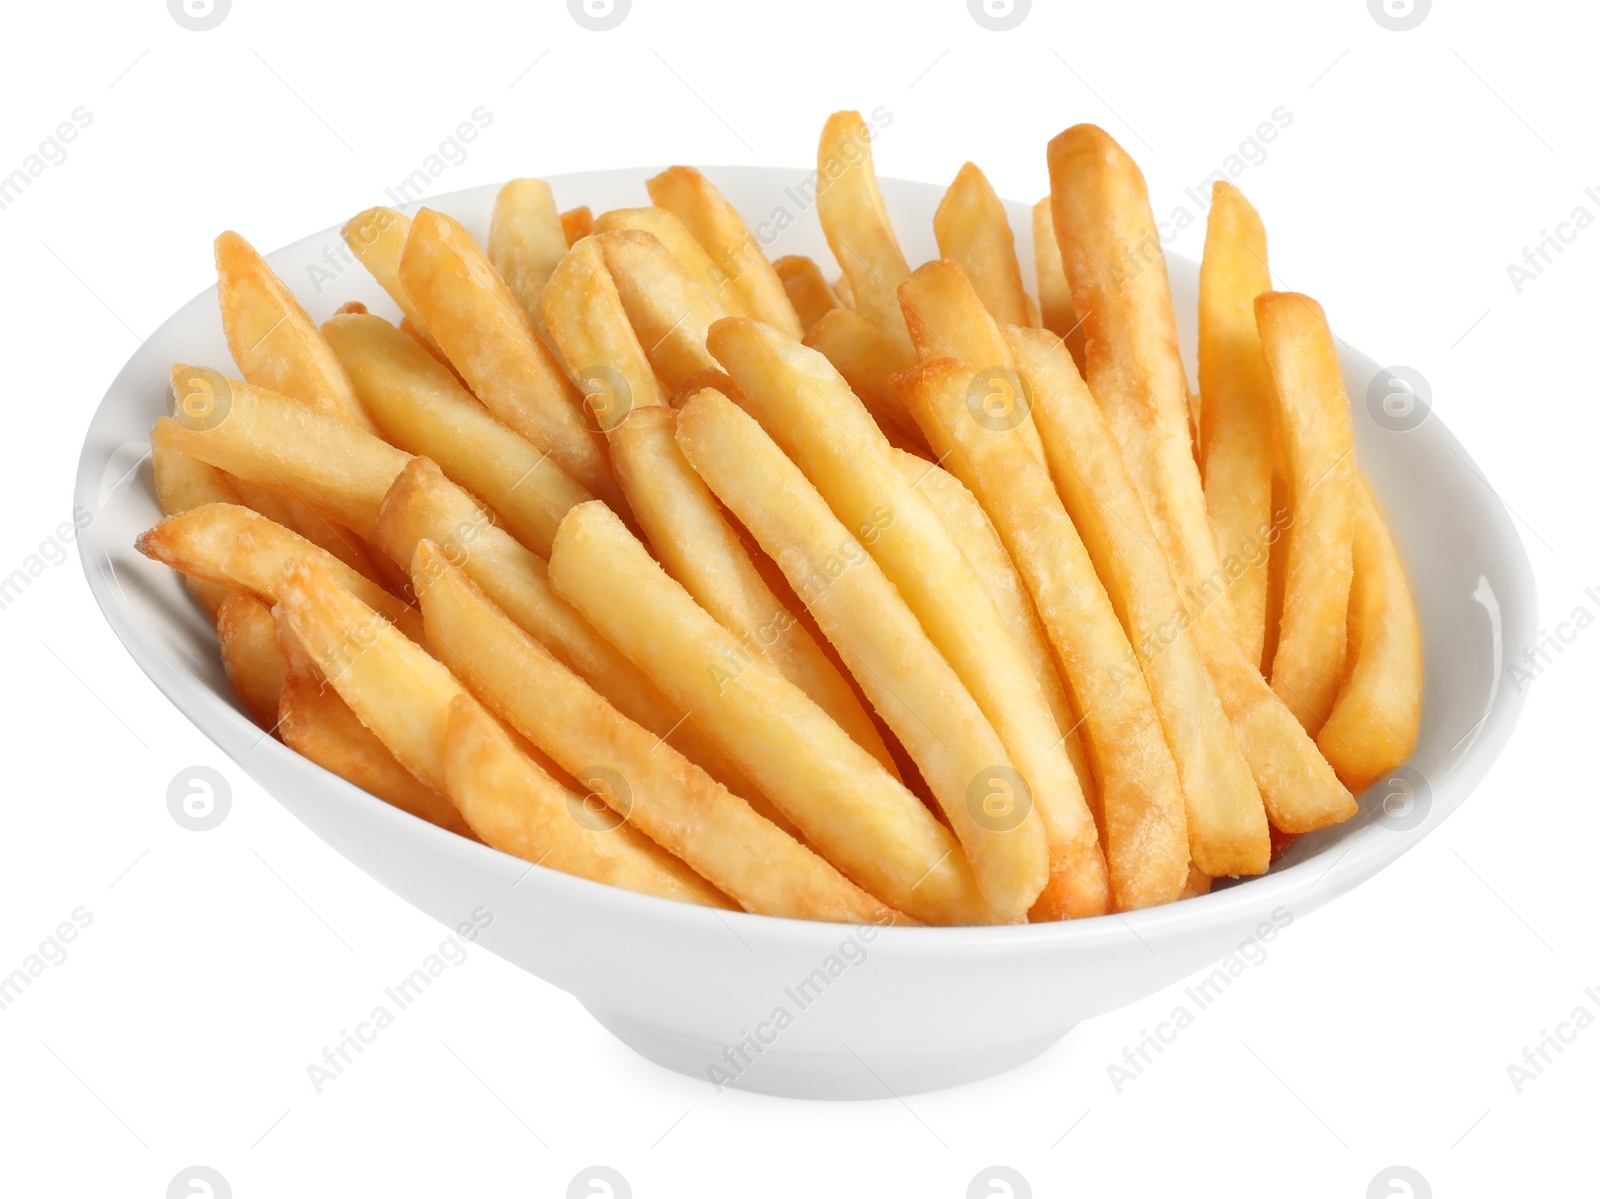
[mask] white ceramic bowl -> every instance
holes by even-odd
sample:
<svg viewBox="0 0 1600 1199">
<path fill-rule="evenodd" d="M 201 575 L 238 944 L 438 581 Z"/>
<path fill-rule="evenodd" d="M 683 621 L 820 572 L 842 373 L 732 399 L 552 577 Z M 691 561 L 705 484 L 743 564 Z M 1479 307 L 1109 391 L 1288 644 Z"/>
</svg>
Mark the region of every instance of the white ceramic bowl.
<svg viewBox="0 0 1600 1199">
<path fill-rule="evenodd" d="M 369 875 L 448 926 L 485 904 L 496 916 L 481 938 L 485 947 L 576 996 L 603 1025 L 646 1057 L 677 1071 L 756 1091 L 803 1097 L 873 1097 L 936 1088 L 993 1074 L 1035 1056 L 1080 1021 L 1140 998 L 1232 952 L 1280 907 L 1299 917 L 1379 871 L 1440 823 L 1482 778 L 1514 727 L 1522 697 L 1501 683 L 1502 665 L 1535 640 L 1537 603 L 1530 567 L 1505 510 L 1442 422 L 1422 409 L 1394 416 L 1366 398 L 1379 365 L 1351 351 L 1342 357 L 1353 404 L 1360 461 L 1387 514 L 1409 569 L 1425 633 L 1426 697 L 1420 743 L 1400 782 L 1372 788 L 1354 821 L 1298 841 L 1268 875 L 1161 908 L 1075 922 L 1020 927 L 876 929 L 716 912 L 630 893 L 544 869 L 446 833 L 378 800 L 259 734 L 230 695 L 209 626 L 170 571 L 136 554 L 133 537 L 160 518 L 143 456 L 152 424 L 169 407 L 167 368 L 177 359 L 232 369 L 210 288 L 164 322 L 115 379 L 86 433 L 74 501 L 94 514 L 78 542 L 93 595 L 134 659 L 176 706 L 299 819 Z M 774 254 L 805 253 L 830 262 L 810 201 L 808 171 L 741 167 L 708 170 Z M 268 256 L 318 321 L 348 298 L 392 314 L 392 306 L 329 229 Z M 936 256 L 930 225 L 942 188 L 886 179 L 882 191 L 913 263 Z M 552 178 L 560 201 L 604 209 L 647 202 L 641 169 Z M 484 237 L 496 187 L 425 198 Z M 1196 265 L 1169 258 L 1187 362 L 1194 362 Z M 1032 263 L 1027 206 L 1009 204 L 1022 262 Z"/>
</svg>

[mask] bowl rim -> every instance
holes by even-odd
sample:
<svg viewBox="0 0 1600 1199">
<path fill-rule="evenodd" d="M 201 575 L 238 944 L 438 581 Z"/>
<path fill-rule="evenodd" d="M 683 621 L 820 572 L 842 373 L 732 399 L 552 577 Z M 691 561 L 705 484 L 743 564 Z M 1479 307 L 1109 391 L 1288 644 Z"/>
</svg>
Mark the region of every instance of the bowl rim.
<svg viewBox="0 0 1600 1199">
<path fill-rule="evenodd" d="M 530 883 L 613 916 L 669 923 L 690 934 L 733 926 L 779 944 L 823 949 L 862 928 L 874 929 L 875 951 L 892 949 L 897 956 L 916 957 L 962 953 L 1048 953 L 1137 940 L 1168 942 L 1231 926 L 1240 915 L 1255 918 L 1327 884 L 1319 903 L 1350 889 L 1393 862 L 1436 828 L 1482 780 L 1502 752 L 1523 710 L 1526 691 L 1497 686 L 1468 747 L 1432 784 L 1440 818 L 1343 848 L 1337 840 L 1301 862 L 1200 895 L 1134 911 L 1039 924 L 956 926 L 874 926 L 711 909 L 627 890 L 537 865 L 441 829 L 378 798 L 266 735 L 225 696 L 207 686 L 149 643 L 113 593 L 119 588 L 98 521 L 90 521 L 77 537 L 80 561 L 95 601 L 123 647 L 167 699 L 223 752 L 243 767 L 245 755 L 267 751 L 282 769 L 302 772 L 307 788 L 345 804 L 356 820 L 377 820 L 391 838 L 427 842 L 444 854 L 476 858 L 487 876 L 515 862 Z M 216 305 L 214 283 L 171 312 L 121 367 L 89 420 L 75 475 L 73 504 L 94 512 L 105 459 L 95 435 L 107 412 L 124 402 L 125 379 L 140 368 L 156 333 L 200 304 Z M 1504 628 L 1504 645 L 1532 644 L 1537 625 L 1537 588 L 1527 552 L 1502 501 L 1492 492 L 1486 501 L 1498 517 L 1500 537 L 1489 537 L 1506 571 L 1511 613 L 1523 626 Z M 601 177 L 642 179 L 660 167 L 621 167 L 543 176 L 555 188 Z M 698 167 L 710 177 L 784 174 L 801 168 L 730 163 Z M 487 183 L 427 197 L 427 203 L 448 211 L 503 185 Z M 1427 423 L 1468 470 L 1483 475 L 1436 412 Z M 336 224 L 263 255 L 268 258 L 338 234 Z M 884 176 L 879 181 L 891 188 L 943 188 L 941 184 Z M 1195 270 L 1194 260 L 1168 251 L 1166 261 Z M 1364 812 L 1351 819 L 1349 833 L 1358 833 Z"/>
</svg>

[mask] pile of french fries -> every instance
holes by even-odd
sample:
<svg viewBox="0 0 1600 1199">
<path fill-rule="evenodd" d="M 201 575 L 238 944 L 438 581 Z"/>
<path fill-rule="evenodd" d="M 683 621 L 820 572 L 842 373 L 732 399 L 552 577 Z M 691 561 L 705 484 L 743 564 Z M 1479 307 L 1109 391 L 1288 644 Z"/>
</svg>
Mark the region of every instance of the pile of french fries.
<svg viewBox="0 0 1600 1199">
<path fill-rule="evenodd" d="M 1142 174 L 1105 131 L 1079 124 L 1049 143 L 1050 194 L 1032 212 L 1038 298 L 1027 293 L 1003 206 L 976 165 L 963 166 L 934 217 L 940 258 L 911 270 L 887 215 L 859 114 L 831 116 L 819 144 L 818 215 L 843 276 L 832 284 L 809 258 L 768 259 L 745 221 L 701 173 L 677 166 L 647 181 L 650 207 L 561 213 L 546 183 L 519 178 L 499 192 L 486 248 L 446 214 L 372 209 L 345 226 L 346 241 L 403 314 L 398 324 L 349 303 L 319 329 L 258 253 L 231 231 L 216 241 L 221 314 L 238 377 L 176 364 L 173 412 L 153 429 L 154 481 L 165 519 L 138 539 L 139 550 L 179 571 L 216 622 L 222 662 L 245 711 L 295 751 L 409 813 L 527 861 L 659 897 L 797 919 L 914 924 L 1046 922 L 1159 905 L 1206 891 L 1214 879 L 1260 874 L 1294 837 L 1351 818 L 1357 792 L 1410 755 L 1420 722 L 1421 636 L 1398 553 L 1354 461 L 1350 409 L 1323 309 L 1306 296 L 1271 291 L 1262 222 L 1235 187 L 1216 183 L 1202 260 L 1198 396 L 1180 363 L 1169 284 Z"/>
</svg>

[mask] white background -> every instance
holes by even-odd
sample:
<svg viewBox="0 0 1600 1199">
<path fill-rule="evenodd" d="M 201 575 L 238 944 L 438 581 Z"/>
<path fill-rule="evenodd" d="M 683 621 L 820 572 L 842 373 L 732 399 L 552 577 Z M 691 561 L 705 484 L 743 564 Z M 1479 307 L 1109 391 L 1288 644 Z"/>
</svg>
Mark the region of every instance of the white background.
<svg viewBox="0 0 1600 1199">
<path fill-rule="evenodd" d="M 1386 1166 L 1417 1169 L 1441 1196 L 1593 1192 L 1600 1028 L 1590 1029 L 1519 1095 L 1505 1067 L 1600 987 L 1593 880 L 1599 824 L 1594 777 L 1596 636 L 1584 634 L 1535 680 L 1520 730 L 1478 794 L 1421 847 L 1352 895 L 1299 921 L 1141 1077 L 1117 1094 L 1105 1067 L 1176 1004 L 1180 987 L 1082 1025 L 1034 1063 L 988 1082 L 899 1101 L 820 1104 L 723 1093 L 635 1058 L 562 993 L 476 949 L 335 1083 L 315 1095 L 305 1068 L 442 938 L 445 931 L 336 857 L 207 743 L 142 677 L 95 610 L 73 553 L 0 613 L 7 782 L 0 848 L 0 973 L 8 972 L 79 905 L 94 921 L 0 1018 L 0 1192 L 160 1197 L 181 1166 L 212 1165 L 240 1196 L 562 1195 L 580 1167 L 609 1163 L 640 1196 L 962 1196 L 979 1168 L 1001 1162 L 1024 1173 L 1036 1195 L 1362 1196 Z M 1414 31 L 1386 31 L 1359 1 L 1133 4 L 1041 1 L 1013 32 L 981 29 L 960 0 L 810 0 L 796 5 L 642 0 L 614 31 L 584 30 L 560 3 L 349 4 L 240 0 L 217 29 L 188 32 L 157 1 L 8 5 L 0 87 L 0 174 L 9 173 L 78 105 L 93 122 L 0 217 L 5 382 L 0 575 L 23 563 L 70 513 L 69 487 L 85 423 L 111 377 L 165 315 L 212 281 L 211 238 L 228 226 L 269 250 L 374 204 L 480 104 L 494 119 L 438 191 L 530 174 L 665 162 L 810 164 L 823 117 L 841 106 L 893 112 L 874 150 L 882 174 L 946 182 L 970 156 L 1009 198 L 1045 194 L 1044 142 L 1075 121 L 1100 122 L 1139 158 L 1163 214 L 1281 105 L 1293 122 L 1238 181 L 1266 218 L 1279 283 L 1321 298 L 1342 337 L 1382 361 L 1421 369 L 1447 422 L 1514 513 L 1539 578 L 1545 625 L 1600 606 L 1594 492 L 1597 227 L 1517 294 L 1505 267 L 1600 187 L 1591 80 L 1599 16 L 1592 5 L 1441 2 Z M 164 807 L 168 780 L 196 762 L 220 767 L 234 787 L 231 816 L 205 835 L 179 829 Z M 1200 220 L 1173 247 L 1198 256 Z"/>
</svg>

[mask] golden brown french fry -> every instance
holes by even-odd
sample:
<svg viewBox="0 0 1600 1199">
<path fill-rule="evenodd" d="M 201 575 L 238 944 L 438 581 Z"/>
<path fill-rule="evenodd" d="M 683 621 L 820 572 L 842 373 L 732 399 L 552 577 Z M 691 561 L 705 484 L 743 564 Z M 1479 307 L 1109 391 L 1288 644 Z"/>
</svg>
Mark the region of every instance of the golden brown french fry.
<svg viewBox="0 0 1600 1199">
<path fill-rule="evenodd" d="M 1051 475 L 1133 647 L 1176 762 L 1185 798 L 1190 849 L 1193 860 L 1211 876 L 1260 873 L 1269 865 L 1270 844 L 1263 801 L 1189 629 L 1163 554 L 1104 420 L 1062 341 L 1049 331 L 1014 328 L 1008 331 L 1017 366 L 1032 382 L 1035 420 L 1044 438 Z"/>
<path fill-rule="evenodd" d="M 714 262 L 689 229 L 675 214 L 659 206 L 610 210 L 595 220 L 593 233 L 597 234 L 625 230 L 647 233 L 656 238 L 674 257 L 687 275 L 705 289 L 706 293 L 727 311 L 741 315 L 749 315 L 746 301 L 723 268 Z"/>
<path fill-rule="evenodd" d="M 830 715 L 840 727 L 898 778 L 892 757 L 852 689 L 805 630 L 766 585 L 739 538 L 721 514 L 717 502 L 683 454 L 674 436 L 675 414 L 669 407 L 639 408 L 611 431 L 614 461 L 635 514 L 659 561 L 719 624 L 742 639 L 749 650 L 764 657 Z"/>
<path fill-rule="evenodd" d="M 594 230 L 594 220 L 590 209 L 586 206 L 581 206 L 561 212 L 560 219 L 562 229 L 569 248 L 583 238 L 591 235 Z"/>
<path fill-rule="evenodd" d="M 422 784 L 406 770 L 375 735 L 364 726 L 336 691 L 310 676 L 290 672 L 283 684 L 275 723 L 285 743 L 306 758 L 390 804 L 446 830 L 471 838 L 474 834 L 449 799 Z"/>
<path fill-rule="evenodd" d="M 971 372 L 950 360 L 935 359 L 897 377 L 897 385 L 954 473 L 971 487 L 989 513 L 1023 577 L 1076 696 L 1098 776 L 1098 795 L 1114 908 L 1122 910 L 1168 902 L 1182 889 L 1190 855 L 1183 792 L 1150 692 L 1114 610 L 1045 467 L 1011 430 L 986 428 L 966 412 L 965 392 Z"/>
<path fill-rule="evenodd" d="M 540 304 L 545 325 L 574 382 L 583 392 L 598 429 L 609 430 L 634 408 L 665 403 L 665 397 L 644 349 L 629 322 L 620 296 L 595 239 L 586 237 L 572 248 L 549 279 Z"/>
<path fill-rule="evenodd" d="M 1064 270 L 1054 228 L 1051 199 L 1048 195 L 1033 208 L 1032 226 L 1038 295 L 1038 320 L 1029 323 L 1048 329 L 1064 339 L 1081 372 L 1084 368 L 1083 330 L 1073 304 L 1071 289 Z"/>
<path fill-rule="evenodd" d="M 370 540 L 384 494 L 410 456 L 380 439 L 299 402 L 206 369 L 177 364 L 172 369 L 174 416 L 159 421 L 151 437 L 237 477 L 289 494 Z"/>
<path fill-rule="evenodd" d="M 1406 760 L 1415 747 L 1420 723 L 1423 676 L 1421 637 L 1417 613 L 1399 554 L 1367 484 L 1358 478 L 1356 484 L 1353 582 L 1349 605 L 1349 672 L 1318 738 L 1318 744 L 1350 789 L 1359 792 Z"/>
<path fill-rule="evenodd" d="M 1016 254 L 1014 240 L 1004 206 L 980 168 L 969 161 L 962 166 L 941 201 L 934 217 L 934 229 L 940 257 L 958 262 L 990 315 L 1000 324 L 1029 325 L 1028 299 Z"/>
<path fill-rule="evenodd" d="M 594 793 L 582 797 L 555 782 L 472 697 L 462 694 L 449 706 L 443 759 L 450 796 L 473 829 L 488 845 L 533 863 L 639 893 L 720 908 L 733 906 L 713 888 L 625 823 L 613 826 L 596 811 Z"/>
<path fill-rule="evenodd" d="M 412 573 L 433 643 L 443 660 L 483 704 L 615 806 L 608 815 L 641 831 L 750 911 L 799 918 L 850 921 L 893 919 L 890 913 L 822 860 L 652 733 L 628 719 L 518 627 L 476 588 L 435 544 L 420 542 Z"/>
<path fill-rule="evenodd" d="M 323 330 L 353 381 L 360 397 L 390 437 L 412 452 L 432 457 L 449 476 L 490 505 L 514 535 L 537 552 L 547 553 L 555 529 L 566 509 L 593 497 L 546 456 L 494 418 L 448 371 L 381 317 L 365 316 L 333 317 Z"/>
<path fill-rule="evenodd" d="M 230 478 L 238 502 L 302 536 L 369 578 L 379 579 L 378 569 L 357 536 L 291 495 L 242 478 Z"/>
<path fill-rule="evenodd" d="M 560 363 L 535 330 L 533 322 L 464 227 L 446 215 L 424 208 L 414 218 L 399 267 L 401 282 L 425 318 L 432 337 L 479 401 L 501 422 L 553 461 L 571 480 L 615 506 L 622 498 L 609 467 L 602 436 L 585 424 L 582 398 Z"/>
<path fill-rule="evenodd" d="M 763 659 L 750 654 L 659 567 L 614 514 L 596 502 L 578 507 L 562 523 L 551 558 L 550 577 L 556 589 L 665 690 L 680 707 L 689 711 L 803 831 L 808 841 L 847 877 L 885 903 L 916 918 L 937 923 L 976 923 L 994 921 L 955 839 L 924 807 L 803 693 Z"/>
<path fill-rule="evenodd" d="M 788 299 L 798 318 L 803 332 L 812 328 L 826 313 L 841 306 L 837 297 L 826 281 L 815 261 L 803 255 L 792 255 L 779 258 L 772 265 L 784 288 Z"/>
<path fill-rule="evenodd" d="M 568 249 L 568 243 L 551 190 L 542 179 L 520 178 L 509 181 L 497 195 L 491 219 L 487 249 L 489 258 L 507 286 L 528 315 L 533 318 L 539 311 L 539 300 L 548 278 Z"/>
<path fill-rule="evenodd" d="M 1270 391 L 1253 305 L 1257 296 L 1271 289 L 1265 231 L 1255 210 L 1234 185 L 1220 180 L 1213 185 L 1200 278 L 1198 355 L 1200 395 L 1199 454 L 1206 505 L 1219 554 L 1224 558 L 1261 548 L 1262 530 L 1272 526 L 1273 423 Z M 1264 555 L 1227 585 L 1235 626 L 1247 658 L 1262 662 L 1268 583 Z"/>
<path fill-rule="evenodd" d="M 1165 265 L 1142 174 L 1104 130 L 1078 125 L 1057 136 L 1049 147 L 1054 222 L 1076 308 L 1085 322 L 1088 385 L 1104 413 L 1157 538 L 1165 553 L 1218 697 L 1228 715 L 1275 827 L 1287 832 L 1309 832 L 1353 815 L 1355 804 L 1292 713 L 1273 692 L 1239 646 L 1226 593 L 1227 575 L 1212 537 L 1190 433 L 1187 386 L 1179 356 Z"/>
<path fill-rule="evenodd" d="M 209 464 L 179 452 L 166 441 L 153 438 L 151 450 L 154 489 L 162 512 L 170 516 L 207 503 L 239 503 L 239 497 L 227 475 Z M 185 575 L 185 583 L 205 611 L 214 619 L 231 589 Z"/>
<path fill-rule="evenodd" d="M 222 323 L 233 358 L 245 380 L 309 404 L 327 414 L 342 418 L 373 435 L 378 430 L 362 407 L 338 361 L 295 296 L 242 236 L 227 230 L 217 238 L 214 245 Z"/>
<path fill-rule="evenodd" d="M 805 330 L 788 297 L 785 284 L 766 257 L 759 240 L 721 192 L 694 167 L 676 166 L 646 181 L 646 187 L 654 204 L 677 215 L 709 257 L 724 271 L 743 300 L 744 312 L 798 339 Z"/>
<path fill-rule="evenodd" d="M 423 316 L 409 295 L 400 277 L 400 263 L 411 226 L 411 219 L 396 209 L 378 206 L 356 214 L 343 228 L 343 238 L 357 258 L 395 303 L 410 326 L 408 331 L 442 359 L 443 354 L 433 337 Z"/>
<path fill-rule="evenodd" d="M 1214 880 L 1191 863 L 1188 878 L 1178 898 L 1182 899 L 1190 898 L 1208 893 Z"/>
<path fill-rule="evenodd" d="M 851 299 L 848 304 L 896 343 L 907 344 L 908 337 L 896 290 L 911 271 L 893 231 L 873 168 L 870 131 L 858 112 L 842 111 L 831 114 L 824 126 L 818 148 L 817 212 L 831 249 L 848 280 Z"/>
<path fill-rule="evenodd" d="M 920 431 L 889 382 L 891 375 L 914 366 L 916 359 L 914 350 L 887 337 L 865 318 L 847 308 L 839 307 L 825 313 L 806 333 L 804 344 L 822 354 L 844 378 L 882 428 L 891 428 L 910 441 L 913 447 L 926 448 Z"/>
<path fill-rule="evenodd" d="M 248 592 L 234 591 L 220 605 L 217 615 L 217 632 L 220 657 L 229 681 L 247 713 L 258 726 L 270 732 L 276 730 L 280 694 L 288 669 L 288 664 L 277 644 L 273 618 L 269 608 Z"/>
<path fill-rule="evenodd" d="M 1272 688 L 1314 737 L 1331 711 L 1344 675 L 1347 625 L 1352 574 L 1356 475 L 1352 421 L 1337 350 L 1320 304 L 1297 293 L 1266 292 L 1254 299 L 1279 444 L 1283 453 L 1291 514 L 1278 642 L 1271 669 Z"/>
<path fill-rule="evenodd" d="M 900 474 L 890 445 L 842 377 L 820 355 L 755 322 L 731 318 L 712 327 L 709 347 L 743 392 L 747 409 L 820 491 L 838 518 L 855 532 L 906 601 L 1000 737 L 1015 768 L 1028 785 L 1049 831 L 1052 862 L 1051 880 L 1040 903 L 1056 917 L 1105 909 L 1106 877 L 1093 822 L 1044 695 L 977 576 L 928 503 Z"/>
<path fill-rule="evenodd" d="M 271 610 L 274 620 L 276 641 L 287 665 L 289 676 L 297 676 L 313 680 L 321 687 L 323 680 L 320 670 L 288 623 L 286 610 L 280 605 L 274 605 Z"/>
<path fill-rule="evenodd" d="M 593 243 L 599 249 L 630 323 L 649 359 L 654 373 L 669 393 L 698 371 L 716 368 L 705 346 L 705 335 L 712 323 L 728 314 L 722 304 L 687 274 L 679 262 L 655 236 L 636 229 L 620 229 L 594 234 Z"/>
<path fill-rule="evenodd" d="M 701 476 L 784 572 L 875 707 L 915 761 L 963 849 L 986 900 L 1002 921 L 1023 920 L 1049 879 L 1050 866 L 1044 825 L 1000 739 L 893 585 L 805 477 L 752 418 L 714 390 L 690 398 L 679 415 L 678 443 Z"/>
</svg>

